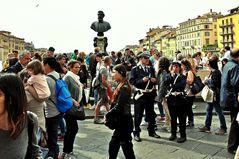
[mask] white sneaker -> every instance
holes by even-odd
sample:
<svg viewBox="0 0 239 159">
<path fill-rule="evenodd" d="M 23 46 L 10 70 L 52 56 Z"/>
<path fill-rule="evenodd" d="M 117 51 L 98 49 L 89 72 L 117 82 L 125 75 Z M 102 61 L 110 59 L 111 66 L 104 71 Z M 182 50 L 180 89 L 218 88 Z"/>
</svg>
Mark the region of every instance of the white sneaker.
<svg viewBox="0 0 239 159">
<path fill-rule="evenodd" d="M 73 159 L 70 154 L 69 154 L 62 152 L 62 155 L 61 153 L 60 159 Z"/>
<path fill-rule="evenodd" d="M 198 106 L 194 104 L 193 104 L 192 107 L 192 109 L 194 109 Z"/>
<path fill-rule="evenodd" d="M 160 127 L 160 130 L 167 132 L 168 132 L 172 131 L 170 130 L 170 126 L 164 125 Z"/>
<path fill-rule="evenodd" d="M 107 111 L 106 110 L 105 106 L 101 106 L 100 109 L 100 111 L 105 112 L 103 111 Z"/>
<path fill-rule="evenodd" d="M 89 108 L 91 110 L 95 109 L 96 105 L 94 105 Z"/>
<path fill-rule="evenodd" d="M 141 123 L 141 126 L 148 126 L 148 122 L 147 122 L 143 120 Z"/>
</svg>

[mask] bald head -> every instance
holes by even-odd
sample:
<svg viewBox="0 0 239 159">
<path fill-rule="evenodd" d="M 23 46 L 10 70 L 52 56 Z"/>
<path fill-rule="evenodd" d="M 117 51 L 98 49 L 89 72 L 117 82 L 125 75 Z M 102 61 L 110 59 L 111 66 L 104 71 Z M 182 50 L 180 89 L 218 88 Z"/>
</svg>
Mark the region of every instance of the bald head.
<svg viewBox="0 0 239 159">
<path fill-rule="evenodd" d="M 231 54 L 230 52 L 231 57 L 235 59 L 239 59 L 239 48 L 236 48 L 232 49 Z"/>
</svg>

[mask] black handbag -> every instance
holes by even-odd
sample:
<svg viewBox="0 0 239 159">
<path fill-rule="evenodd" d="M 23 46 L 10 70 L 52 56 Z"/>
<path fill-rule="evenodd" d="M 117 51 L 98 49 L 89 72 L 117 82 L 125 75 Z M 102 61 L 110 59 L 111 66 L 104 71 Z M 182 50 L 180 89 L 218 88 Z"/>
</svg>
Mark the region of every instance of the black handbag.
<svg viewBox="0 0 239 159">
<path fill-rule="evenodd" d="M 71 109 L 66 112 L 66 114 L 71 116 L 77 120 L 85 120 L 85 114 L 84 107 L 83 106 L 77 107 L 73 105 Z"/>
<path fill-rule="evenodd" d="M 114 116 L 109 112 L 107 112 L 105 116 L 105 124 L 104 122 L 105 126 L 106 126 L 110 129 L 113 130 L 118 126 L 119 122 L 118 116 Z M 115 104 L 116 103 L 112 104 L 110 110 L 113 109 L 114 109 Z"/>
<path fill-rule="evenodd" d="M 110 129 L 113 130 L 118 126 L 118 121 L 119 123 L 118 117 L 114 116 L 110 116 L 112 115 L 108 116 L 106 114 L 105 125 L 106 126 Z"/>
<path fill-rule="evenodd" d="M 195 76 L 195 73 L 194 75 L 194 80 L 191 86 L 191 89 L 192 93 L 196 95 L 197 94 L 203 89 L 205 85 L 203 84 L 201 78 L 199 76 Z"/>
</svg>

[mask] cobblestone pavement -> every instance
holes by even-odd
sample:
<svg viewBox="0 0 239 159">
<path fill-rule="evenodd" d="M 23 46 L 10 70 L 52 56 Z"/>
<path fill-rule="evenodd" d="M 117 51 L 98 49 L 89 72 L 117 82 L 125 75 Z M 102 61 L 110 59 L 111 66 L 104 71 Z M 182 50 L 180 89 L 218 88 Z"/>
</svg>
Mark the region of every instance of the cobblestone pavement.
<svg viewBox="0 0 239 159">
<path fill-rule="evenodd" d="M 157 132 L 161 137 L 160 139 L 156 139 L 152 138 L 147 135 L 147 130 L 146 126 L 141 126 L 142 130 L 141 135 L 143 141 L 138 143 L 138 142 L 133 141 L 135 154 L 137 159 L 227 159 L 233 159 L 233 155 L 228 153 L 226 149 L 228 134 L 223 136 L 219 136 L 215 135 L 215 132 L 218 131 L 219 122 L 217 116 L 213 115 L 213 121 L 211 129 L 211 133 L 204 133 L 198 131 L 198 127 L 204 124 L 205 116 L 203 115 L 195 116 L 195 124 L 194 128 L 187 129 L 187 140 L 185 143 L 179 144 L 175 141 L 169 141 L 168 138 L 170 135 L 170 133 L 161 130 L 157 130 Z M 88 119 L 84 121 L 79 121 L 79 130 L 75 142 L 74 148 L 75 158 L 80 159 L 104 159 L 108 158 L 108 144 L 112 135 L 112 131 L 103 125 L 93 124 L 93 119 Z M 118 155 L 118 159 L 123 159 L 124 157 L 121 148 Z M 226 115 L 226 119 L 228 130 L 230 126 L 229 115 Z M 198 112 L 204 110 L 204 108 L 197 108 L 195 109 L 201 109 L 194 112 Z M 94 112 L 87 110 L 88 116 Z M 62 151 L 62 142 L 59 142 L 61 149 Z M 160 124 L 157 126 L 160 127 Z"/>
</svg>

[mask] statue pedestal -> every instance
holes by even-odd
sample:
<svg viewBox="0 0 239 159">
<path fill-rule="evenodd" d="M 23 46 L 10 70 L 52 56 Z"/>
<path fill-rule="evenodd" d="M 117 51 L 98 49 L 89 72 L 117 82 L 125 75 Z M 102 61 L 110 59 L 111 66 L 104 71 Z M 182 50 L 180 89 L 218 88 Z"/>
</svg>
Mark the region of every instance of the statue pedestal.
<svg viewBox="0 0 239 159">
<path fill-rule="evenodd" d="M 107 54 L 106 50 L 107 44 L 108 46 L 107 37 L 101 36 L 97 36 L 99 37 L 95 37 L 94 40 L 94 47 L 99 47 L 99 49 L 100 53 L 105 54 Z"/>
</svg>

